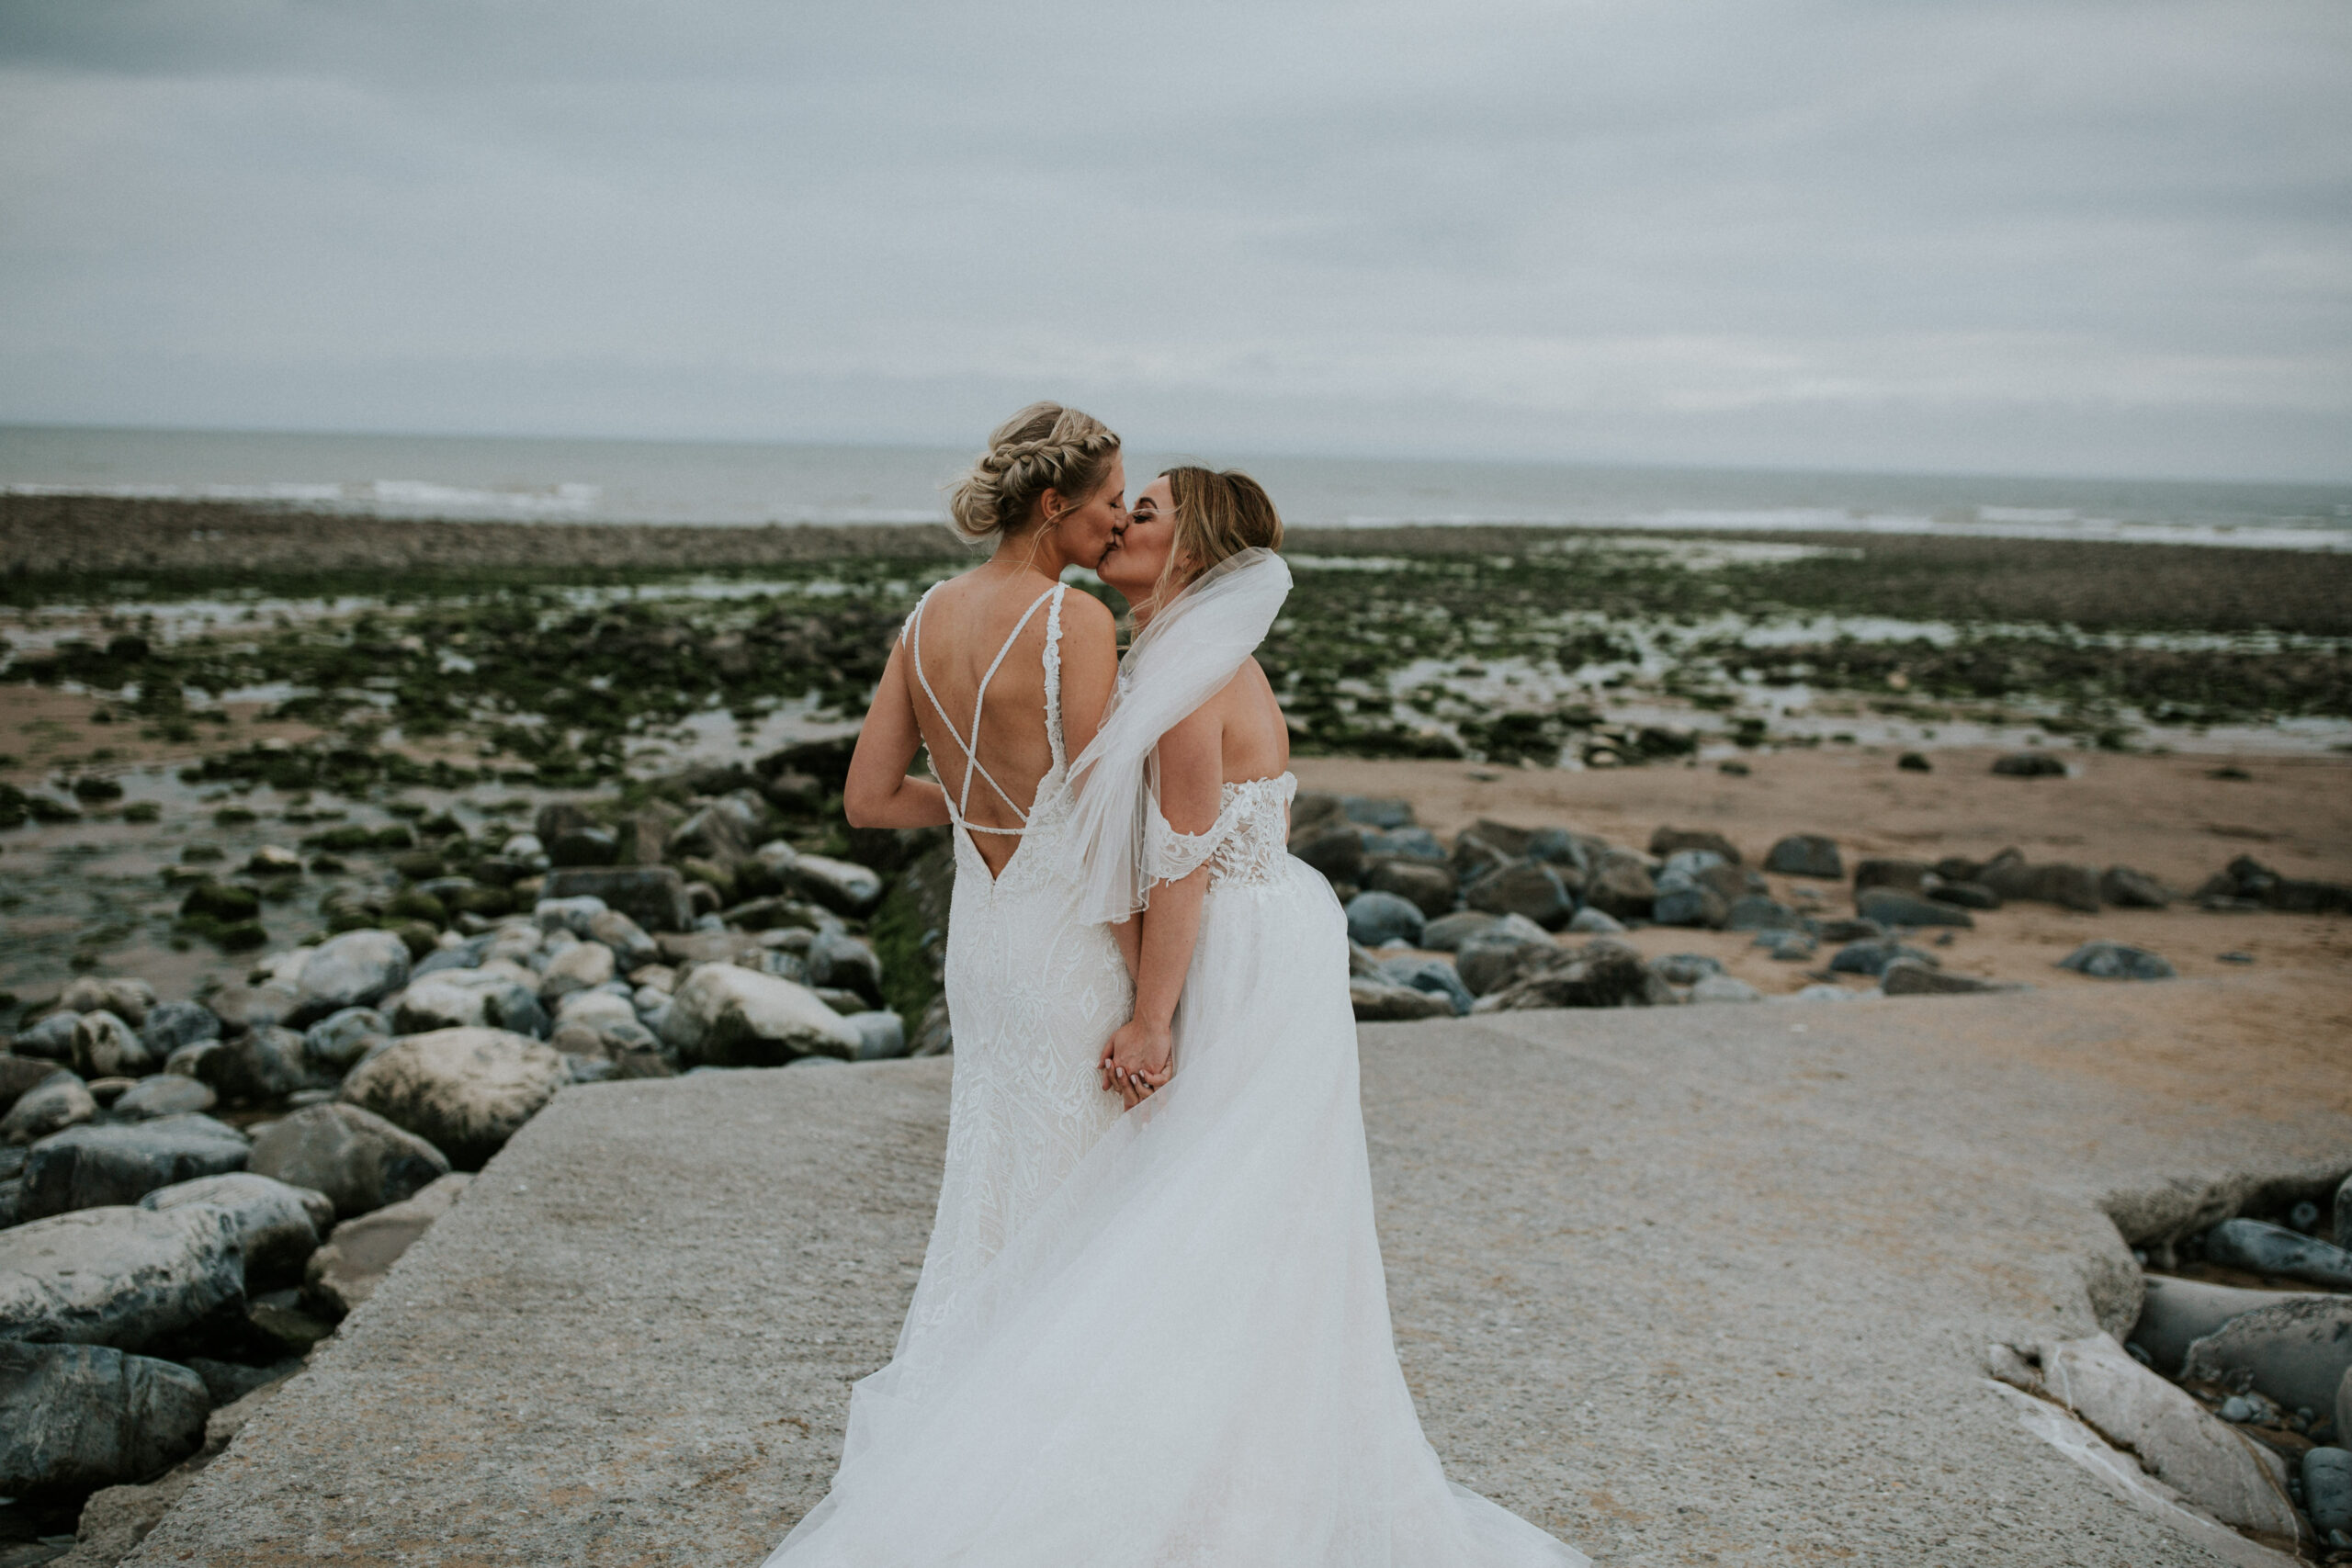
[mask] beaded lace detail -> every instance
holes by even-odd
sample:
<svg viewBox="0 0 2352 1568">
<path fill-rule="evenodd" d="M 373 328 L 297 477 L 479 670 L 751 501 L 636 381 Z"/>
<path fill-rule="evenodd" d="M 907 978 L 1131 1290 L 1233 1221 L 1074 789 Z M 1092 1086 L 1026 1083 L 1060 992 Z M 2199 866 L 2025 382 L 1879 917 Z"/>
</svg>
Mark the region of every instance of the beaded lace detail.
<svg viewBox="0 0 2352 1568">
<path fill-rule="evenodd" d="M 1287 856 L 1287 813 L 1298 783 L 1289 772 L 1272 777 L 1223 784 L 1219 816 L 1207 829 L 1195 835 L 1178 832 L 1159 813 L 1153 813 L 1147 851 L 1154 880 L 1177 880 L 1207 863 L 1211 888 L 1272 886 Z"/>
</svg>

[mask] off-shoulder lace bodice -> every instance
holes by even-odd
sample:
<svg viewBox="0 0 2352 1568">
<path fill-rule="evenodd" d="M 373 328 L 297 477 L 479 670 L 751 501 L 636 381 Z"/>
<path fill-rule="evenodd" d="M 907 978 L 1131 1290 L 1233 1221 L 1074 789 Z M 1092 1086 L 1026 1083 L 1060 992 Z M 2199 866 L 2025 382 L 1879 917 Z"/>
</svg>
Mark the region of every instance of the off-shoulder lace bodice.
<svg viewBox="0 0 2352 1568">
<path fill-rule="evenodd" d="M 1207 863 L 1211 887 L 1271 886 L 1287 856 L 1287 813 L 1298 782 L 1288 771 L 1276 776 L 1224 784 L 1219 817 L 1200 834 L 1179 833 L 1159 813 L 1153 813 L 1148 853 L 1154 880 L 1177 880 Z"/>
</svg>

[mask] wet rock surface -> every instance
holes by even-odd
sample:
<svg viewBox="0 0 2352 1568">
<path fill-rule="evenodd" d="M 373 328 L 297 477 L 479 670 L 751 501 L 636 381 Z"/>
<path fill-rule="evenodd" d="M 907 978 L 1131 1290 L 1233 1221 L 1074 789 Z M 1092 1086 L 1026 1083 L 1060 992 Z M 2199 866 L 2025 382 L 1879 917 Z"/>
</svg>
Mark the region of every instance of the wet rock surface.
<svg viewBox="0 0 2352 1568">
<path fill-rule="evenodd" d="M 343 1082 L 343 1098 L 428 1141 L 460 1169 L 477 1169 L 569 1079 L 560 1055 L 530 1037 L 491 1028 L 449 1028 L 404 1037 L 361 1065 Z"/>
<path fill-rule="evenodd" d="M 251 1145 L 243 1134 L 204 1114 L 189 1112 L 130 1124 L 69 1128 L 32 1145 L 26 1162 L 19 1217 L 28 1221 L 81 1209 L 133 1203 L 159 1188 L 245 1168 Z"/>
<path fill-rule="evenodd" d="M 348 1217 L 401 1201 L 449 1171 L 448 1160 L 434 1144 L 357 1105 L 338 1103 L 306 1107 L 275 1122 L 255 1134 L 247 1168 L 296 1188 L 319 1191 L 328 1199 L 336 1213 Z"/>
<path fill-rule="evenodd" d="M 199 1447 L 213 1403 L 200 1377 L 182 1366 L 98 1346 L 0 1341 L 0 1405 L 11 1417 L 0 1426 L 0 1487 L 12 1496 L 66 1495 L 151 1477 Z"/>
<path fill-rule="evenodd" d="M 243 1294 L 243 1261 L 234 1217 L 215 1206 L 199 1205 L 166 1212 L 113 1206 L 78 1211 L 0 1229 L 0 1341 L 73 1342 L 137 1349 L 198 1324 L 219 1308 L 238 1303 Z"/>
</svg>

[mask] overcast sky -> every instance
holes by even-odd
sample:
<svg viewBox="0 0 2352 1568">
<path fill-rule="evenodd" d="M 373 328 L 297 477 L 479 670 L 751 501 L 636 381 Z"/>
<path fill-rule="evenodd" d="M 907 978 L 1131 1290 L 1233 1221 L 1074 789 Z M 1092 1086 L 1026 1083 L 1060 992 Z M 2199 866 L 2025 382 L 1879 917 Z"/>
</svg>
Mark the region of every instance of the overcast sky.
<svg viewBox="0 0 2352 1568">
<path fill-rule="evenodd" d="M 1939 470 L 2352 478 L 2352 3 L 1918 0 L 1679 3 L 1028 4 L 333 0 L 0 0 L 0 422 L 968 443 L 1012 405 L 1042 394 L 1079 400 L 1152 446 Z"/>
</svg>

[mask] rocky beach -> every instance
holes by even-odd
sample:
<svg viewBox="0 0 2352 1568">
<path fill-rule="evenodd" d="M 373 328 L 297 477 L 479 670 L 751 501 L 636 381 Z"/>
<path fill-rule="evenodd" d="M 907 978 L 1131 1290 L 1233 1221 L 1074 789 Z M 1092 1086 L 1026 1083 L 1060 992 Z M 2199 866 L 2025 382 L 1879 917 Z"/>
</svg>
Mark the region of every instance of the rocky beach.
<svg viewBox="0 0 2352 1568">
<path fill-rule="evenodd" d="M 966 558 L 935 528 L 673 528 L 395 522 L 187 502 L 0 497 L 0 915 L 6 1054 L 0 1055 L 0 1565 L 116 1562 L 310 1361 L 535 1118 L 615 1084 L 751 1068 L 803 1071 L 952 1054 L 937 979 L 952 865 L 939 834 L 851 830 L 838 803 L 857 715 L 912 597 Z M 1292 543 L 1299 586 L 1261 657 L 1290 718 L 1300 781 L 1291 844 L 1348 910 L 1360 1020 L 1437 1031 L 1563 1010 L 1690 1009 L 1781 1032 L 1835 1006 L 1893 1029 L 1968 995 L 2096 1016 L 2104 998 L 2194 987 L 2202 1001 L 2109 1068 L 2144 1097 L 2180 1092 L 2254 1123 L 2273 1113 L 2352 1114 L 2352 559 L 2292 552 L 1979 539 L 1632 537 L 1551 529 L 1302 530 Z M 1992 1347 L 1983 1369 L 2251 1551 L 2352 1561 L 2352 1142 L 2277 1180 L 2206 1172 L 2207 1198 L 2147 1223 L 2125 1219 L 2075 1332 Z M 1939 1024 L 1956 1050 L 1999 1057 L 2005 1043 Z"/>
</svg>

